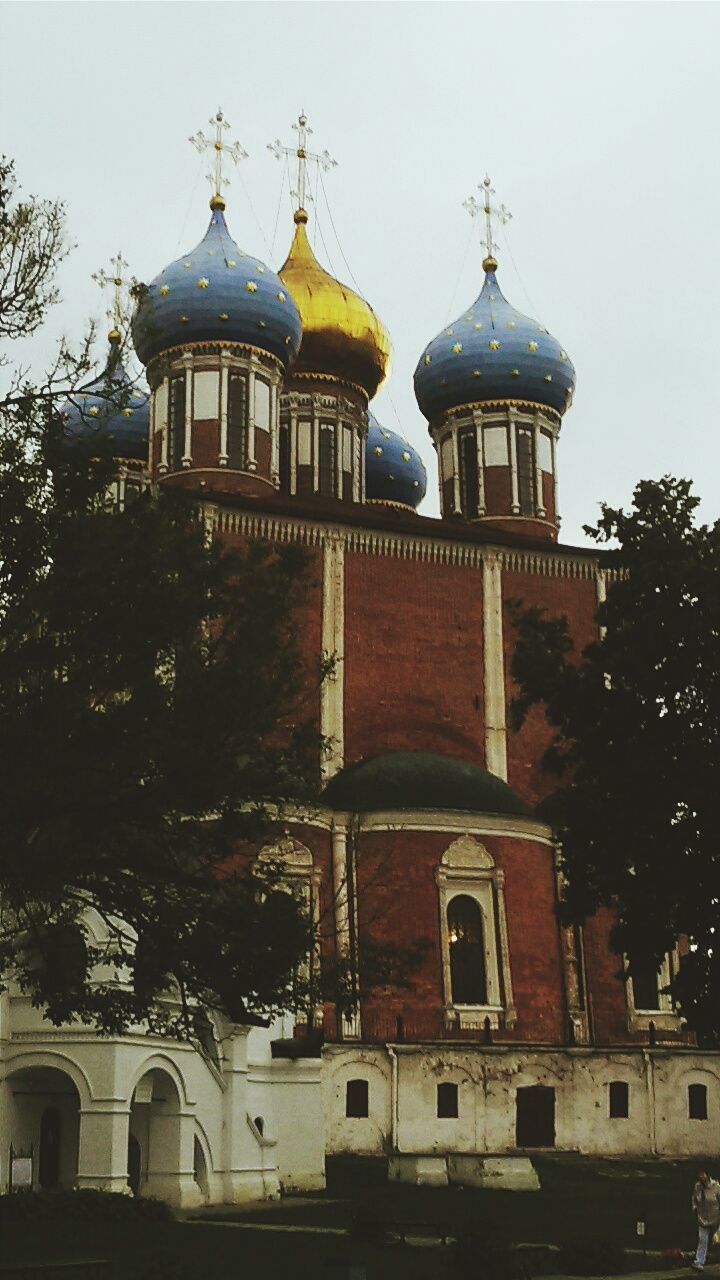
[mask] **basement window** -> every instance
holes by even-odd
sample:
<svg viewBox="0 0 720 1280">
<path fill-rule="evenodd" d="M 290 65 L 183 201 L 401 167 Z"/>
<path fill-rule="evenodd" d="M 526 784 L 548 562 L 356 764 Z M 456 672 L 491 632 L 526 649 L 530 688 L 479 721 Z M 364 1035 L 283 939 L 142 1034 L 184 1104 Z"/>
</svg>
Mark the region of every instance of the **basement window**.
<svg viewBox="0 0 720 1280">
<path fill-rule="evenodd" d="M 707 1120 L 708 1116 L 707 1095 L 707 1087 L 702 1084 L 690 1084 L 688 1087 L 688 1115 L 690 1119 L 703 1120 Z"/>
<path fill-rule="evenodd" d="M 613 1081 L 608 1085 L 609 1099 L 609 1118 L 628 1118 L 629 1112 L 629 1087 L 627 1083 L 622 1081 Z"/>
<path fill-rule="evenodd" d="M 458 1085 L 453 1083 L 442 1083 L 437 1085 L 437 1118 L 458 1118 Z"/>
<path fill-rule="evenodd" d="M 369 1113 L 369 1090 L 367 1080 L 358 1078 L 347 1081 L 346 1089 L 346 1117 L 355 1118 L 367 1118 Z"/>
</svg>

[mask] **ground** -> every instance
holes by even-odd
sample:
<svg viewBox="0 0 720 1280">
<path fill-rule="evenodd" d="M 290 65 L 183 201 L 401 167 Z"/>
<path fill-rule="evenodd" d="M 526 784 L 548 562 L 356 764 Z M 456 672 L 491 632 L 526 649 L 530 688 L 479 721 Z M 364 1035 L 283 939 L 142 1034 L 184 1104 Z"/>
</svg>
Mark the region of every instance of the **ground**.
<svg viewBox="0 0 720 1280">
<path fill-rule="evenodd" d="M 40 1231 L 25 1223 L 4 1226 L 0 1243 L 0 1265 L 85 1258 L 108 1259 L 110 1280 L 188 1280 L 221 1271 L 229 1277 L 260 1274 L 268 1279 L 318 1273 L 330 1280 L 346 1280 L 351 1265 L 365 1265 L 367 1280 L 450 1280 L 451 1249 L 377 1244 L 371 1239 L 374 1223 L 450 1224 L 455 1230 L 467 1221 L 482 1232 L 494 1231 L 517 1243 L 552 1244 L 597 1237 L 636 1251 L 642 1244 L 635 1233 L 638 1218 L 646 1218 L 648 1259 L 638 1251 L 629 1258 L 632 1271 L 655 1270 L 672 1265 L 657 1256 L 664 1249 L 690 1249 L 695 1243 L 694 1221 L 688 1206 L 698 1162 L 625 1162 L 550 1155 L 536 1158 L 543 1190 L 532 1193 L 415 1188 L 385 1182 L 384 1161 L 350 1159 L 329 1161 L 327 1194 L 248 1209 L 218 1209 L 204 1213 L 201 1220 L 135 1224 L 58 1222 Z M 536 1269 L 552 1272 L 552 1254 L 530 1252 Z M 354 1223 L 360 1226 L 361 1239 L 347 1233 Z M 88 1272 L 82 1280 L 96 1280 Z"/>
</svg>

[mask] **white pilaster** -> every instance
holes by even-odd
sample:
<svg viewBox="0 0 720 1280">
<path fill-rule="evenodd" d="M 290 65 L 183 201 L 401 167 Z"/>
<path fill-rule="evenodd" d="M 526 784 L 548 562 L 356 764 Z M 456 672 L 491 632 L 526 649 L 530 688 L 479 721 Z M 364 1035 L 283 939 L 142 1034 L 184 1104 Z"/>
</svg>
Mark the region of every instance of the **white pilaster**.
<svg viewBox="0 0 720 1280">
<path fill-rule="evenodd" d="M 229 399 L 229 371 L 227 361 L 227 353 L 223 350 L 220 357 L 221 363 L 220 396 L 220 435 L 219 466 L 227 466 L 228 460 L 228 421 Z"/>
<path fill-rule="evenodd" d="M 343 425 L 338 413 L 335 425 L 335 487 L 336 495 L 340 500 L 343 495 Z"/>
<path fill-rule="evenodd" d="M 545 515 L 542 474 L 542 470 L 540 464 L 540 438 L 541 434 L 539 413 L 536 411 L 534 417 L 534 447 L 535 469 L 536 493 L 536 508 L 538 516 L 544 517 Z"/>
<path fill-rule="evenodd" d="M 313 480 L 313 493 L 319 492 L 319 453 L 320 445 L 319 436 L 320 432 L 319 423 L 319 417 L 315 402 L 313 402 L 312 437 Z"/>
<path fill-rule="evenodd" d="M 274 382 L 270 384 L 269 394 L 270 398 L 269 411 L 270 442 L 271 460 L 271 478 L 275 487 L 279 488 L 280 479 L 279 470 L 279 388 Z"/>
<path fill-rule="evenodd" d="M 184 448 L 182 463 L 182 467 L 190 467 L 192 463 L 192 434 L 193 412 L 193 359 L 192 354 L 186 354 L 183 358 L 185 373 L 185 415 Z"/>
<path fill-rule="evenodd" d="M 482 414 L 480 410 L 473 410 L 473 420 L 475 425 L 478 479 L 478 515 L 483 515 L 485 511 L 485 493 L 484 482 L 485 478 L 484 457 L 484 448 Z"/>
<path fill-rule="evenodd" d="M 514 418 L 511 412 L 509 412 L 508 419 L 509 451 L 511 474 L 511 509 L 514 515 L 520 512 L 518 484 L 516 427 Z"/>
<path fill-rule="evenodd" d="M 290 435 L 289 443 L 290 451 L 290 493 L 294 496 L 297 492 L 298 445 L 298 425 L 297 414 L 295 410 L 291 410 L 289 431 Z"/>
<path fill-rule="evenodd" d="M 248 418 L 247 441 L 247 470 L 252 472 L 257 469 L 257 462 L 255 454 L 255 371 L 254 364 L 251 363 L 248 375 Z"/>
<path fill-rule="evenodd" d="M 500 778 L 507 780 L 506 708 L 504 670 L 501 566 L 496 556 L 488 555 L 483 561 L 483 636 L 484 658 L 485 726 L 486 769 Z"/>
<path fill-rule="evenodd" d="M 161 459 L 159 468 L 162 473 L 166 472 L 168 468 L 169 430 L 170 398 L 170 380 L 168 375 L 163 380 L 165 409 L 164 416 L 161 423 L 162 434 L 161 443 Z"/>
<path fill-rule="evenodd" d="M 324 659 L 333 659 L 334 665 L 321 684 L 320 730 L 327 743 L 321 762 L 321 776 L 326 782 L 343 767 L 344 761 L 344 543 L 341 533 L 331 530 L 326 535 L 323 548 L 322 635 L 322 651 Z"/>
<path fill-rule="evenodd" d="M 109 1102 L 97 1105 L 91 1110 L 82 1110 L 80 1117 L 79 1147 L 77 1185 L 81 1189 L 94 1189 L 116 1192 L 128 1192 L 128 1134 L 129 1112 L 126 1103 Z"/>
<path fill-rule="evenodd" d="M 455 514 L 461 513 L 460 467 L 459 456 L 458 436 L 457 429 L 453 427 L 452 434 L 453 481 L 453 505 Z"/>
</svg>

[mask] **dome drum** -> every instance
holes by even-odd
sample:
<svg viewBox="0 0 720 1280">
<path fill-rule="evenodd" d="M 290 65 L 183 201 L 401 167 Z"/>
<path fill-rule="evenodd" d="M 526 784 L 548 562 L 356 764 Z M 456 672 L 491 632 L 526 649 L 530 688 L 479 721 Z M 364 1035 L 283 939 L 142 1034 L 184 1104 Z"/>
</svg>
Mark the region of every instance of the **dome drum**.
<svg viewBox="0 0 720 1280">
<path fill-rule="evenodd" d="M 364 454 L 367 425 L 366 398 L 364 392 L 350 388 L 340 389 L 331 381 L 308 375 L 281 396 L 279 439 L 279 485 L 281 492 L 305 498 L 359 503 L 364 500 Z"/>
<path fill-rule="evenodd" d="M 227 476 L 231 471 L 236 478 L 228 485 L 232 490 L 256 494 L 277 488 L 279 395 L 283 372 L 277 359 L 268 353 L 251 350 L 241 344 L 223 345 L 204 343 L 162 354 L 151 365 L 153 389 L 153 426 L 151 455 L 153 474 L 160 478 L 203 471 L 202 488 L 228 490 Z"/>
<path fill-rule="evenodd" d="M 507 404 L 459 407 L 430 429 L 438 457 L 442 516 L 495 523 L 506 532 L 517 531 L 554 540 L 557 532 L 555 449 L 560 421 L 551 410 Z"/>
</svg>

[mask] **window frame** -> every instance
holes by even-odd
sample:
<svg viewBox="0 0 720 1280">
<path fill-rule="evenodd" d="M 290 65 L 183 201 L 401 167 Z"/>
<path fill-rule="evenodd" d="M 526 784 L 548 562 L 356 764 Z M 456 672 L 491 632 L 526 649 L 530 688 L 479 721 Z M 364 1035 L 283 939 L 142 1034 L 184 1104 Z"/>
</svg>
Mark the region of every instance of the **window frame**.
<svg viewBox="0 0 720 1280">
<path fill-rule="evenodd" d="M 459 1119 L 459 1086 L 457 1082 L 451 1081 L 442 1081 L 436 1085 L 436 1119 Z"/>
<path fill-rule="evenodd" d="M 368 1119 L 370 1114 L 369 1081 L 366 1077 L 355 1077 L 345 1080 L 345 1119 Z M 351 1086 L 364 1086 L 360 1091 L 357 1087 L 353 1090 L 354 1094 L 360 1093 L 363 1100 L 360 1106 L 364 1105 L 364 1109 L 351 1109 Z"/>
<path fill-rule="evenodd" d="M 630 1086 L 628 1082 L 623 1080 L 614 1080 L 608 1082 L 608 1119 L 628 1119 L 630 1114 Z M 617 1093 L 613 1099 L 613 1090 L 618 1091 L 619 1087 L 622 1091 L 623 1104 L 618 1108 Z"/>
<path fill-rule="evenodd" d="M 708 1086 L 702 1082 L 689 1082 L 687 1086 L 687 1097 L 688 1101 L 687 1110 L 689 1120 L 707 1121 L 709 1117 L 708 1096 Z M 702 1103 L 699 1109 L 703 1114 L 696 1113 L 698 1109 L 693 1103 L 693 1099 L 701 1099 Z"/>
</svg>

